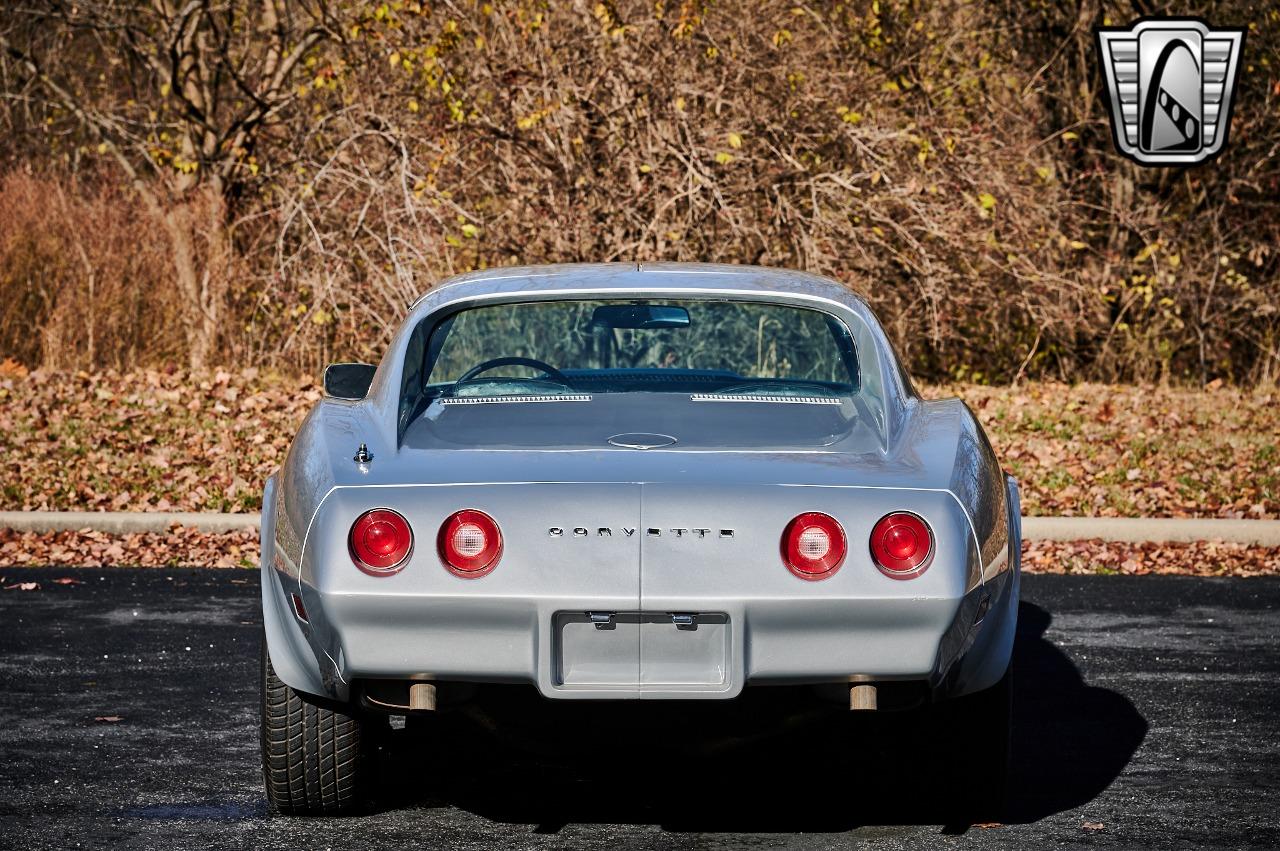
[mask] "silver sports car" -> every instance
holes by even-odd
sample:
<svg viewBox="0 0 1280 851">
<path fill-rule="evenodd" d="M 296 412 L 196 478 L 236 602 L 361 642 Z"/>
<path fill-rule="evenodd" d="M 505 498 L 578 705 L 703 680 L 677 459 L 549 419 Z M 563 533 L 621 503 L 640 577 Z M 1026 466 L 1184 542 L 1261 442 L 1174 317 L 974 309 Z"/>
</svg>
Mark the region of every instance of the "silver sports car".
<svg viewBox="0 0 1280 851">
<path fill-rule="evenodd" d="M 432 290 L 413 305 L 379 365 L 335 364 L 324 373 L 325 397 L 308 416 L 263 497 L 261 566 L 264 619 L 262 743 L 268 801 L 285 813 L 347 812 L 369 791 L 368 744 L 394 715 L 412 718 L 458 706 L 481 684 L 522 684 L 553 701 L 732 701 L 746 690 L 786 684 L 861 712 L 912 711 L 932 718 L 961 773 L 952 793 L 979 817 L 998 807 L 1008 758 L 1011 656 L 1019 597 L 1020 517 L 1017 485 L 1003 473 L 979 424 L 961 400 L 922 401 L 868 306 L 835 281 L 799 272 L 743 266 L 632 263 L 511 268 L 466 274 Z"/>
</svg>

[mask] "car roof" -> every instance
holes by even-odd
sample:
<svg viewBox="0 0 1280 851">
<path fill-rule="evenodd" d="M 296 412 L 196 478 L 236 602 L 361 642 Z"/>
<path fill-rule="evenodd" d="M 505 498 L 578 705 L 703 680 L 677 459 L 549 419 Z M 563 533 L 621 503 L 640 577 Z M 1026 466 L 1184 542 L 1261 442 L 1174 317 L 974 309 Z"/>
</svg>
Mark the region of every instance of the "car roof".
<svg viewBox="0 0 1280 851">
<path fill-rule="evenodd" d="M 801 271 L 750 265 L 662 262 L 553 264 L 494 268 L 467 273 L 448 279 L 421 296 L 413 303 L 415 308 L 428 298 L 435 302 L 496 294 L 578 291 L 597 293 L 616 290 L 621 293 L 635 290 L 654 291 L 719 291 L 741 294 L 745 292 L 802 294 L 840 302 L 865 312 L 866 304 L 845 285 L 831 279 Z"/>
<path fill-rule="evenodd" d="M 471 272 L 443 281 L 414 302 L 384 354 L 368 397 L 384 410 L 396 410 L 402 377 L 401 366 L 410 338 L 421 322 L 439 311 L 489 303 L 534 300 L 631 298 L 714 298 L 719 294 L 738 300 L 759 299 L 828 309 L 835 307 L 858 318 L 877 356 L 883 391 L 892 400 L 915 394 L 908 382 L 900 380 L 903 375 L 881 326 L 868 305 L 846 285 L 826 277 L 800 271 L 749 265 L 659 262 L 627 263 L 566 264 L 502 267 Z M 884 410 L 886 434 L 891 432 L 890 421 L 896 409 L 891 404 Z M 387 440 L 399 440 L 394 433 Z"/>
</svg>

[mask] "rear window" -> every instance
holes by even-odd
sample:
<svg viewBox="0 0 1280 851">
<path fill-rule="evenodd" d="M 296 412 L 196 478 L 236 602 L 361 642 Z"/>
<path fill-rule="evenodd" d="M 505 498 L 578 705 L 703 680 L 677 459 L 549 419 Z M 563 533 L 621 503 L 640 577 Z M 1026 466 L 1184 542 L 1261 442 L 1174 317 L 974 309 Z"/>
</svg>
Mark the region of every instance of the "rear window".
<svg viewBox="0 0 1280 851">
<path fill-rule="evenodd" d="M 424 346 L 411 346 L 406 356 L 423 364 L 406 364 L 405 376 L 417 386 L 403 390 L 425 402 L 440 396 L 496 396 L 586 393 L 704 393 L 809 397 L 841 397 L 858 390 L 858 366 L 853 341 L 844 323 L 821 311 L 772 303 L 725 300 L 662 300 L 584 300 L 511 303 L 465 309 L 436 324 Z"/>
</svg>

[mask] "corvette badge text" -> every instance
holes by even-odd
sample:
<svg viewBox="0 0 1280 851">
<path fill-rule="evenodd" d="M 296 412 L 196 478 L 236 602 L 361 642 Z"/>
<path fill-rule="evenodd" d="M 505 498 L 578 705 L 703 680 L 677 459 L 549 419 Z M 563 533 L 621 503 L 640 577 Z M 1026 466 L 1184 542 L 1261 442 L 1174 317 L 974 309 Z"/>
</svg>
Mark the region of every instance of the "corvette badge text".
<svg viewBox="0 0 1280 851">
<path fill-rule="evenodd" d="M 734 538 L 734 529 L 684 528 L 672 528 L 665 530 L 658 528 L 648 528 L 643 531 L 647 537 L 660 537 L 665 531 L 676 537 L 690 537 L 705 538 L 709 537 Z M 585 527 L 575 527 L 567 530 L 562 527 L 550 527 L 548 532 L 551 537 L 587 537 L 591 535 L 593 530 Z M 614 529 L 610 527 L 596 527 L 594 532 L 597 537 L 613 537 Z M 619 527 L 618 531 L 621 536 L 629 538 L 634 536 L 639 529 L 633 527 Z"/>
<path fill-rule="evenodd" d="M 1145 18 L 1126 28 L 1104 26 L 1095 30 L 1099 59 L 1106 80 L 1113 137 L 1119 152 L 1140 164 L 1152 166 L 1195 165 L 1216 157 L 1226 145 L 1232 104 L 1244 41 L 1243 28 L 1213 29 L 1198 19 Z"/>
</svg>

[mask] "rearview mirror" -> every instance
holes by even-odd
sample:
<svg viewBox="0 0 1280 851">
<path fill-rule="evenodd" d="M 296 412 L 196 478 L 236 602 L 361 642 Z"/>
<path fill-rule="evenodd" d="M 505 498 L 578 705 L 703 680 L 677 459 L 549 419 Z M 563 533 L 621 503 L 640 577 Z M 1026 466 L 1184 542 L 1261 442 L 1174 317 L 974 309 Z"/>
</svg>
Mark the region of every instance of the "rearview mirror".
<svg viewBox="0 0 1280 851">
<path fill-rule="evenodd" d="M 333 398 L 349 400 L 360 400 L 365 398 L 368 392 L 376 370 L 376 366 L 360 363 L 335 363 L 327 366 L 323 376 L 323 388 L 326 395 Z"/>
<path fill-rule="evenodd" d="M 687 308 L 677 306 L 638 304 L 601 305 L 593 311 L 591 326 L 618 329 L 657 329 L 686 328 L 692 324 Z"/>
</svg>

